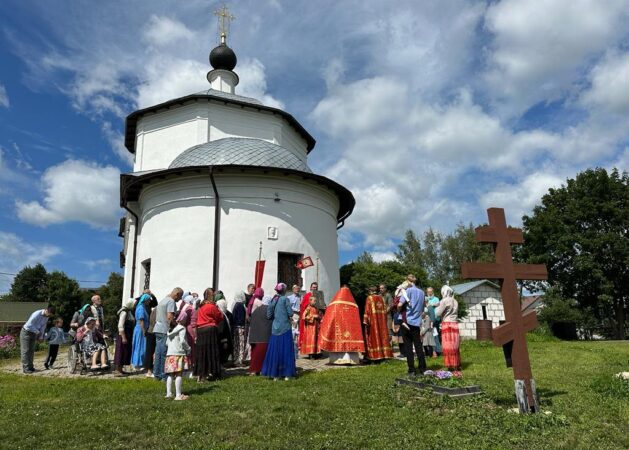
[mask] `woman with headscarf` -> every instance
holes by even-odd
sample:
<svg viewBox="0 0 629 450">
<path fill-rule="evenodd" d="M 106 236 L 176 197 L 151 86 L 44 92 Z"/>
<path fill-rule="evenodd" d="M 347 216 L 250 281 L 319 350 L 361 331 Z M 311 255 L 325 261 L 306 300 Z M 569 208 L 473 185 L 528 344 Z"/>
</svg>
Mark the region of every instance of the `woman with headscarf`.
<svg viewBox="0 0 629 450">
<path fill-rule="evenodd" d="M 273 320 L 267 317 L 267 308 L 271 301 L 271 296 L 264 296 L 264 292 L 260 287 L 254 292 L 254 296 L 259 295 L 261 298 L 254 299 L 259 303 L 253 305 L 252 312 L 250 316 L 249 337 L 249 343 L 251 347 L 251 355 L 249 369 L 250 375 L 259 375 L 262 369 L 267 350 L 268 344 L 272 331 Z"/>
<path fill-rule="evenodd" d="M 233 360 L 236 365 L 243 365 L 247 358 L 247 315 L 245 303 L 245 296 L 242 291 L 235 296 L 235 303 L 233 309 L 233 328 L 232 332 L 233 340 Z"/>
<path fill-rule="evenodd" d="M 217 327 L 225 318 L 214 302 L 214 293 L 211 288 L 207 288 L 203 295 L 203 299 L 197 312 L 196 327 L 196 348 L 194 374 L 200 383 L 211 376 L 217 378 L 221 377 L 221 369 L 220 356 Z"/>
<path fill-rule="evenodd" d="M 217 330 L 218 334 L 220 359 L 222 366 L 226 364 L 233 351 L 232 331 L 233 327 L 233 317 L 227 308 L 227 303 L 221 291 L 218 291 L 215 297 L 216 305 L 223 315 L 224 319 L 218 326 Z"/>
<path fill-rule="evenodd" d="M 268 307 L 266 315 L 268 319 L 273 319 L 272 327 L 272 331 L 262 369 L 262 375 L 270 377 L 276 380 L 282 377 L 286 380 L 296 376 L 296 369 L 294 347 L 292 336 L 292 321 L 293 311 L 289 299 L 285 296 L 286 286 L 284 283 L 278 283 L 275 288 L 276 294 Z"/>
<path fill-rule="evenodd" d="M 114 376 L 124 376 L 123 366 L 131 364 L 132 342 L 135 324 L 135 320 L 133 312 L 135 305 L 135 299 L 131 298 L 124 303 L 117 313 L 118 319 L 118 333 L 116 337 L 115 352 L 114 358 L 115 372 Z"/>
<path fill-rule="evenodd" d="M 444 357 L 444 364 L 447 369 L 459 370 L 461 365 L 460 350 L 459 351 L 460 339 L 458 325 L 458 303 L 454 298 L 453 290 L 449 286 L 444 285 L 441 290 L 442 297 L 435 311 L 436 315 L 441 317 L 442 340 L 441 344 Z"/>
<path fill-rule="evenodd" d="M 150 301 L 151 297 L 148 293 L 144 293 L 140 298 L 135 309 L 135 326 L 133 332 L 131 364 L 137 369 L 142 369 L 144 366 L 144 361 L 146 350 L 146 332 L 148 328 L 150 311 L 148 312 L 144 303 Z"/>
<path fill-rule="evenodd" d="M 195 349 L 194 342 L 196 337 L 195 332 L 195 328 L 193 322 L 193 316 L 195 312 L 194 302 L 194 298 L 191 294 L 183 298 L 184 302 L 180 311 L 176 318 L 176 322 L 186 328 L 185 339 L 191 350 L 188 356 L 189 366 L 193 367 L 194 363 Z"/>
</svg>

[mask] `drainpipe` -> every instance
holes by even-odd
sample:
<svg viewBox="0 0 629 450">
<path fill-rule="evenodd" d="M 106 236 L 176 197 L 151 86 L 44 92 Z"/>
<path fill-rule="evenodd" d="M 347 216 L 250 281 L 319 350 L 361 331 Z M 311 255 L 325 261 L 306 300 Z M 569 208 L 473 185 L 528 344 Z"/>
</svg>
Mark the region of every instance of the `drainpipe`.
<svg viewBox="0 0 629 450">
<path fill-rule="evenodd" d="M 131 277 L 131 285 L 130 298 L 134 298 L 134 289 L 136 268 L 137 252 L 137 240 L 139 221 L 138 215 L 128 208 L 126 202 L 121 205 L 126 210 L 133 216 L 135 220 L 134 229 L 133 252 L 132 268 Z"/>
<path fill-rule="evenodd" d="M 213 290 L 216 291 L 218 287 L 219 275 L 219 266 L 220 244 L 220 199 L 215 182 L 213 170 L 215 166 L 211 166 L 209 174 L 214 194 L 215 201 L 214 222 L 214 236 L 213 259 Z"/>
</svg>

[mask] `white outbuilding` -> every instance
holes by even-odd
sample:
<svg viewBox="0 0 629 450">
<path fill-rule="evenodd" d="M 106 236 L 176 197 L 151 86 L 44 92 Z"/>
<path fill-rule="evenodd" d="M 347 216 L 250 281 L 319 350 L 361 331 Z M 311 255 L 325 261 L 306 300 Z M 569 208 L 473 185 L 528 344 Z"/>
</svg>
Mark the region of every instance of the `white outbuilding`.
<svg viewBox="0 0 629 450">
<path fill-rule="evenodd" d="M 207 287 L 218 288 L 230 297 L 253 282 L 255 265 L 262 242 L 262 257 L 266 262 L 262 287 L 269 293 L 278 281 L 305 286 L 316 280 L 328 300 L 339 287 L 337 232 L 354 208 L 355 202 L 351 192 L 336 182 L 313 172 L 308 165 L 308 157 L 316 141 L 293 116 L 283 110 L 265 105 L 258 100 L 237 95 L 235 89 L 239 81 L 234 69 L 238 60 L 223 38 L 221 44 L 210 53 L 209 89 L 133 112 L 126 118 L 125 146 L 134 156 L 133 172 L 122 174 L 120 182 L 120 204 L 128 213 L 121 223 L 120 234 L 125 240 L 120 262 L 124 267 L 124 297 L 137 296 L 148 287 L 160 298 L 166 295 L 176 286 L 201 293 Z M 295 267 L 298 260 L 309 255 L 316 266 L 301 270 Z"/>
</svg>

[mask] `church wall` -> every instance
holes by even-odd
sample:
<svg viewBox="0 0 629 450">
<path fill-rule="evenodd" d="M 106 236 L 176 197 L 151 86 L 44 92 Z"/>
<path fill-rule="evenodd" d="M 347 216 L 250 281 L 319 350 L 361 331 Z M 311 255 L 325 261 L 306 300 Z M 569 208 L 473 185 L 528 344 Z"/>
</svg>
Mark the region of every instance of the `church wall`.
<svg viewBox="0 0 629 450">
<path fill-rule="evenodd" d="M 336 216 L 339 207 L 337 197 L 326 188 L 298 178 L 243 174 L 216 174 L 216 180 L 222 207 L 219 287 L 229 298 L 253 280 L 255 262 L 258 256 L 259 242 L 263 242 L 263 259 L 267 260 L 263 285 L 264 291 L 271 292 L 277 280 L 277 252 L 301 253 L 316 260 L 317 251 L 320 257 L 319 281 L 328 302 L 339 286 Z M 141 235 L 138 252 L 136 292 L 143 280 L 140 274 L 142 261 L 151 258 L 151 288 L 158 297 L 163 297 L 175 286 L 200 293 L 212 283 L 214 201 L 209 176 L 199 175 L 163 181 L 145 188 L 140 198 L 141 209 Z M 316 278 L 316 267 L 303 270 L 305 286 Z M 277 239 L 269 239 L 269 226 L 277 229 Z M 128 262 L 125 278 L 125 288 L 129 282 L 131 262 Z"/>
<path fill-rule="evenodd" d="M 476 338 L 476 320 L 483 320 L 482 305 L 486 306 L 487 319 L 492 320 L 493 329 L 498 326 L 500 320 L 504 320 L 504 311 L 501 299 L 501 294 L 499 290 L 487 284 L 483 284 L 466 292 L 460 296 L 459 301 L 464 300 L 468 308 L 468 317 L 459 323 L 460 332 L 461 336 L 469 338 Z"/>
<path fill-rule="evenodd" d="M 229 105 L 223 105 L 213 102 L 197 102 L 143 117 L 138 123 L 138 133 L 136 137 L 136 152 L 134 172 L 167 168 L 174 159 L 185 150 L 195 145 L 228 137 L 244 137 L 261 139 L 285 147 L 303 161 L 307 159 L 306 141 L 278 115 L 267 112 L 244 109 Z"/>
</svg>

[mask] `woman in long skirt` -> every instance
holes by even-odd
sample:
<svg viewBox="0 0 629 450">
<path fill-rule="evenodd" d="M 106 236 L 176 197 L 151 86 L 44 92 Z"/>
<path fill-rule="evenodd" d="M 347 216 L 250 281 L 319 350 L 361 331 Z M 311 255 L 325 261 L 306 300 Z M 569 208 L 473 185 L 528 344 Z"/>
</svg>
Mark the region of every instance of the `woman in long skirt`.
<svg viewBox="0 0 629 450">
<path fill-rule="evenodd" d="M 144 366 L 144 359 L 146 351 L 146 333 L 149 324 L 150 306 L 147 311 L 147 306 L 151 298 L 148 293 L 144 293 L 140 298 L 136 307 L 135 308 L 135 327 L 133 331 L 132 353 L 131 360 L 131 364 L 137 369 L 142 369 Z"/>
<path fill-rule="evenodd" d="M 115 376 L 124 376 L 123 367 L 131 364 L 132 341 L 135 324 L 135 319 L 133 315 L 133 311 L 135 304 L 135 299 L 130 299 L 125 302 L 123 306 L 118 312 L 119 321 L 118 322 L 118 334 L 116 338 L 114 362 L 115 368 Z"/>
<path fill-rule="evenodd" d="M 294 347 L 292 336 L 292 321 L 293 312 L 289 299 L 285 296 L 286 286 L 284 283 L 279 283 L 275 288 L 277 294 L 273 299 L 267 310 L 266 318 L 273 319 L 272 327 L 272 331 L 261 374 L 270 377 L 276 380 L 282 377 L 286 380 L 296 376 L 296 369 Z"/>
<path fill-rule="evenodd" d="M 269 341 L 272 331 L 273 320 L 267 318 L 267 309 L 271 299 L 269 296 L 264 300 L 258 300 L 260 303 L 254 306 L 250 319 L 249 336 L 249 341 L 251 348 L 251 355 L 249 369 L 250 375 L 259 375 L 262 369 Z M 264 296 L 262 291 L 262 296 Z"/>
<path fill-rule="evenodd" d="M 197 313 L 196 328 L 196 348 L 194 374 L 200 383 L 209 377 L 220 378 L 222 369 L 220 359 L 220 353 L 217 326 L 223 321 L 223 315 L 214 302 L 214 297 L 212 289 L 208 288 L 204 293 L 204 298 Z"/>
<path fill-rule="evenodd" d="M 458 326 L 458 303 L 453 296 L 453 291 L 449 286 L 445 285 L 441 291 L 442 297 L 435 311 L 436 314 L 441 317 L 442 321 L 441 327 L 442 333 L 442 340 L 441 344 L 444 357 L 444 364 L 447 369 L 459 370 L 461 366 L 461 360 L 459 348 L 460 344 L 460 338 Z"/>
</svg>

